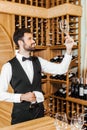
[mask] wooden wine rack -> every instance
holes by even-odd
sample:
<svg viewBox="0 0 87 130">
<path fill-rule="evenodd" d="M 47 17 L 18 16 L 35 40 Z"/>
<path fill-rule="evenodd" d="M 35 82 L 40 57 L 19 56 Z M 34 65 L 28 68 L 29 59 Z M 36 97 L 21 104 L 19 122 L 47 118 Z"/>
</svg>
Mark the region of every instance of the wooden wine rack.
<svg viewBox="0 0 87 130">
<path fill-rule="evenodd" d="M 38 0 L 40 1 L 36 0 L 8 0 L 6 1 L 10 1 L 23 4 L 27 4 L 28 5 L 40 7 L 49 8 L 53 7 L 67 3 L 78 5 L 82 4 L 81 3 L 80 0 L 46 0 L 48 1 L 44 0 Z"/>
<path fill-rule="evenodd" d="M 72 15 L 68 14 L 60 16 L 51 18 L 45 18 L 31 17 L 15 15 L 15 29 L 26 27 L 30 29 L 33 34 L 34 39 L 36 42 L 37 47 L 36 48 L 37 51 L 34 53 L 37 55 L 39 55 L 49 60 L 56 55 L 61 54 L 62 56 L 62 51 L 66 50 L 65 49 L 65 47 L 64 42 L 65 42 L 64 38 L 65 36 L 63 32 L 61 32 L 59 25 L 59 23 L 60 21 L 65 19 L 68 21 L 69 25 L 69 32 L 70 36 L 74 39 L 74 41 L 78 44 L 73 47 L 73 54 L 77 55 L 77 57 L 73 60 L 72 61 L 67 74 L 67 79 L 66 81 L 62 80 L 50 79 L 50 76 L 48 75 L 46 80 L 44 80 L 43 88 L 46 88 L 42 90 L 46 93 L 45 94 L 51 95 L 49 97 L 48 95 L 44 103 L 45 105 L 45 114 L 54 117 L 56 112 L 66 112 L 69 120 L 70 120 L 71 116 L 72 116 L 73 112 L 80 113 L 84 112 L 84 108 L 86 105 L 86 101 L 84 101 L 78 102 L 81 100 L 79 99 L 78 98 L 76 103 L 74 100 L 75 100 L 68 96 L 70 83 L 71 82 L 69 79 L 68 74 L 72 69 L 76 67 L 76 71 L 78 72 L 78 78 L 80 75 L 80 16 L 79 16 Z M 52 95 L 56 90 L 58 90 L 59 85 L 55 85 L 58 83 L 59 84 L 66 84 L 66 92 L 67 90 L 66 98 L 63 98 Z M 48 57 L 44 55 L 45 52 L 51 54 L 48 54 Z M 48 84 L 50 86 L 47 91 Z"/>
<path fill-rule="evenodd" d="M 68 20 L 69 26 L 69 32 L 70 36 L 74 39 L 74 41 L 78 44 L 73 47 L 73 53 L 74 55 L 78 55 L 71 63 L 69 67 L 69 69 L 67 73 L 67 79 L 66 81 L 62 80 L 51 79 L 49 75 L 47 73 L 47 78 L 42 80 L 42 88 L 45 94 L 45 99 L 44 103 L 45 107 L 45 114 L 54 117 L 55 113 L 59 111 L 61 111 L 66 112 L 70 120 L 70 116 L 72 116 L 72 112 L 75 111 L 79 113 L 79 112 L 83 112 L 85 106 L 86 108 L 87 101 L 85 101 L 78 99 L 77 100 L 70 97 L 69 98 L 68 91 L 69 93 L 70 82 L 68 73 L 75 67 L 76 67 L 76 71 L 78 72 L 78 78 L 80 75 L 80 27 L 81 9 L 81 0 L 11 0 L 13 1 L 9 0 L 1 3 L 4 4 L 4 9 L 0 9 L 2 12 L 10 14 L 9 15 L 9 22 L 11 19 L 11 27 L 12 31 L 8 31 L 11 37 L 13 32 L 19 28 L 29 28 L 31 31 L 33 35 L 34 39 L 36 43 L 36 50 L 34 54 L 42 57 L 48 60 L 49 60 L 55 56 L 64 54 L 66 49 L 64 44 L 65 40 L 64 37 L 65 37 L 64 33 L 60 30 L 59 26 L 59 22 L 64 19 Z M 67 93 L 66 98 L 64 98 L 53 96 L 53 93 L 57 91 L 59 89 L 60 85 L 61 84 L 65 84 Z M 29 12 L 29 10 L 29 9 L 33 8 L 32 14 L 30 11 L 29 14 L 23 5 L 25 5 Z M 12 8 L 8 8 L 10 3 L 12 6 Z M 7 27 L 8 23 L 5 23 L 5 28 Z M 7 9 L 6 11 L 5 8 L 6 4 L 7 6 L 8 4 Z M 1 107 L 0 105 L 0 109 L 3 109 L 2 105 Z M 16 9 L 19 7 L 20 11 Z M 68 7 L 68 13 L 66 9 L 66 8 Z M 4 25 L 3 21 L 0 22 Z M 14 46 L 12 42 L 13 48 L 14 51 Z M 4 14 L 2 17 L 6 18 L 5 17 Z M 11 13 L 10 9 L 13 11 Z M 42 7 L 43 8 L 38 8 L 38 7 Z M 70 7 L 74 6 L 73 7 L 73 8 Z M 36 6 L 35 8 L 33 7 Z"/>
<path fill-rule="evenodd" d="M 17 30 L 19 28 L 23 28 L 25 27 L 30 29 L 33 34 L 34 40 L 36 41 L 37 47 L 38 45 L 43 46 L 47 46 L 45 45 L 49 46 L 50 44 L 52 50 L 53 46 L 55 46 L 55 47 L 56 50 L 58 46 L 56 46 L 54 45 L 64 45 L 64 33 L 62 33 L 59 26 L 60 26 L 59 23 L 61 20 L 66 19 L 69 23 L 70 30 L 69 28 L 70 35 L 74 40 L 77 43 L 81 42 L 80 41 L 79 37 L 80 27 L 80 17 L 76 16 L 66 15 L 58 17 L 50 18 L 47 19 L 43 18 L 35 18 L 31 17 L 21 16 L 16 15 L 15 18 L 15 30 Z"/>
<path fill-rule="evenodd" d="M 67 115 L 68 120 L 69 124 L 71 121 L 71 117 L 76 114 L 84 113 L 85 119 L 84 117 L 85 120 L 84 127 L 87 128 L 87 104 L 86 106 L 87 102 L 87 101 L 83 101 L 79 99 L 73 98 L 67 98 L 67 99 L 56 96 L 51 95 L 47 98 L 46 99 L 45 103 L 44 101 L 45 105 L 45 114 L 54 118 L 55 118 L 55 114 L 58 112 L 65 112 Z"/>
</svg>

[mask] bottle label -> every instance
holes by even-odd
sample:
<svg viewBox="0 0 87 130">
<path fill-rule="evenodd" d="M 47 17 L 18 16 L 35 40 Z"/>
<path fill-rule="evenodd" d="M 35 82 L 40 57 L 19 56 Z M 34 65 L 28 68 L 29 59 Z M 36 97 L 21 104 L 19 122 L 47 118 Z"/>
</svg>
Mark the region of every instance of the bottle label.
<svg viewBox="0 0 87 130">
<path fill-rule="evenodd" d="M 83 88 L 80 88 L 79 95 L 82 96 L 84 95 Z"/>
<path fill-rule="evenodd" d="M 84 89 L 84 94 L 87 94 L 87 89 Z"/>
<path fill-rule="evenodd" d="M 84 95 L 83 88 L 80 88 L 79 95 L 79 96 L 83 96 Z"/>
</svg>

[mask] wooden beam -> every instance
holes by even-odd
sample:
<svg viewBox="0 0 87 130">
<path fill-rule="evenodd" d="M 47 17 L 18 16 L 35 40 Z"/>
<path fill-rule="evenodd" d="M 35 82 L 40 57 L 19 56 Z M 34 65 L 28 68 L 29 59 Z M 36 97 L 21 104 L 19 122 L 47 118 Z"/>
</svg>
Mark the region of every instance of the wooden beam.
<svg viewBox="0 0 87 130">
<path fill-rule="evenodd" d="M 27 16 L 34 17 L 38 17 L 47 18 L 47 9 L 33 6 L 31 6 L 23 4 L 11 2 L 6 1 L 2 1 L 0 0 L 0 11 L 1 13 L 5 13 L 17 15 Z"/>
<path fill-rule="evenodd" d="M 51 18 L 55 16 L 55 17 L 64 15 L 68 14 L 78 16 L 82 16 L 82 7 L 80 6 L 75 5 L 71 4 L 66 4 L 68 3 L 61 5 L 53 7 L 54 8 L 49 8 L 48 11 L 48 18 Z"/>
<path fill-rule="evenodd" d="M 31 6 L 23 4 L 11 2 L 5 1 L 0 0 L 0 11 L 1 13 L 5 13 L 17 15 L 28 16 L 33 17 L 48 18 L 56 17 L 68 14 L 72 15 L 81 16 L 82 16 L 82 7 L 80 6 L 75 5 L 71 4 L 67 4 L 67 3 L 62 5 L 56 6 L 48 9 L 40 7 Z"/>
</svg>

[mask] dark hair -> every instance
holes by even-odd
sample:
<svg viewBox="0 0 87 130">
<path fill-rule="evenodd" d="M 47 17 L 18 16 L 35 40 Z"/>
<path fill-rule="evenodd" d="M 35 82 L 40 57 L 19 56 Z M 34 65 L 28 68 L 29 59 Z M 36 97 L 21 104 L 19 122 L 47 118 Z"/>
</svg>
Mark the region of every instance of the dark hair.
<svg viewBox="0 0 87 130">
<path fill-rule="evenodd" d="M 30 29 L 28 28 L 21 28 L 17 30 L 16 30 L 13 35 L 13 39 L 16 45 L 18 46 L 18 40 L 22 40 L 22 39 L 24 35 L 24 33 L 31 33 Z"/>
</svg>

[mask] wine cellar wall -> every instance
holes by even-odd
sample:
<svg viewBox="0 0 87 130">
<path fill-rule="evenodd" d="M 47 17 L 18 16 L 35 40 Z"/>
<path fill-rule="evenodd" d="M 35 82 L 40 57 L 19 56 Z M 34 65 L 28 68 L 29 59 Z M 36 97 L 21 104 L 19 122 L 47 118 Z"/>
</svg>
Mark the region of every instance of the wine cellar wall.
<svg viewBox="0 0 87 130">
<path fill-rule="evenodd" d="M 69 118 L 71 116 L 73 112 L 83 112 L 83 108 L 85 107 L 85 104 L 79 103 L 79 95 L 77 101 L 78 102 L 75 102 L 71 94 L 71 88 L 72 78 L 75 77 L 80 78 L 80 24 L 80 18 L 82 17 L 75 15 L 68 14 L 60 16 L 49 18 L 45 18 L 31 17 L 15 15 L 15 29 L 26 27 L 30 29 L 33 34 L 34 39 L 36 42 L 36 50 L 35 55 L 38 55 L 43 57 L 52 62 L 60 63 L 63 59 L 65 51 L 65 46 L 64 44 L 65 40 L 65 36 L 64 32 L 61 32 L 59 23 L 60 23 L 61 20 L 67 20 L 69 24 L 69 33 L 76 43 L 77 44 L 73 47 L 73 51 L 72 54 L 73 54 L 71 63 L 69 69 L 67 73 L 63 75 L 49 75 L 43 74 L 42 76 L 43 80 L 42 78 L 43 94 L 44 92 L 46 98 L 45 105 L 47 100 L 48 107 L 46 104 L 47 109 L 46 107 L 48 113 L 52 116 L 56 114 L 55 113 L 59 111 L 63 111 L 67 113 Z M 41 7 L 49 7 L 47 8 L 53 7 L 57 5 L 63 4 L 67 2 L 66 0 L 59 1 L 59 3 L 58 4 L 56 0 L 54 1 L 49 1 L 47 5 L 47 6 L 42 1 L 43 5 Z M 72 1 L 68 1 L 70 4 L 74 4 L 80 6 L 80 1 L 78 0 L 77 1 L 71 0 Z M 40 5 L 39 1 L 38 0 L 38 4 L 34 4 L 35 1 L 32 1 L 32 5 L 36 6 Z M 45 55 L 45 53 L 47 54 L 48 52 L 48 56 Z M 47 95 L 51 95 L 49 96 L 47 98 Z"/>
<path fill-rule="evenodd" d="M 79 113 L 84 113 L 87 107 L 87 101 L 83 99 L 80 99 L 79 94 L 78 97 L 73 97 L 72 94 L 72 89 L 71 85 L 72 85 L 73 78 L 80 79 L 80 46 L 81 48 L 80 42 L 81 38 L 80 33 L 81 29 L 80 31 L 81 22 L 80 24 L 81 18 L 81 14 L 77 13 L 69 14 L 71 13 L 65 13 L 61 15 L 57 12 L 58 16 L 53 15 L 55 16 L 51 17 L 50 16 L 42 17 L 37 17 L 22 15 L 17 14 L 13 15 L 13 23 L 12 25 L 14 30 L 13 31 L 17 30 L 19 28 L 29 28 L 31 31 L 33 35 L 34 39 L 36 43 L 36 51 L 32 54 L 35 55 L 40 56 L 52 62 L 59 63 L 62 61 L 65 53 L 65 49 L 66 49 L 64 44 L 65 40 L 65 36 L 64 32 L 61 31 L 60 26 L 60 21 L 62 20 L 66 20 L 69 24 L 69 32 L 70 36 L 75 40 L 76 45 L 74 45 L 72 53 L 72 60 L 67 73 L 66 73 L 62 75 L 54 75 L 46 74 L 42 73 L 42 87 L 45 99 L 44 103 L 45 109 L 45 114 L 54 117 L 55 113 L 58 112 L 63 111 L 61 112 L 66 112 L 69 120 L 74 112 Z M 16 3 L 25 4 L 32 6 L 40 7 L 48 9 L 52 7 L 54 8 L 56 7 L 60 7 L 60 5 L 64 5 L 67 4 L 75 6 L 75 9 L 79 7 L 81 7 L 81 1 L 79 0 L 19 0 L 21 1 L 17 0 L 13 1 L 9 0 L 8 1 Z M 18 49 L 17 47 L 14 48 Z M 38 8 L 37 9 L 39 12 Z M 62 12 L 62 7 L 61 10 Z"/>
</svg>

